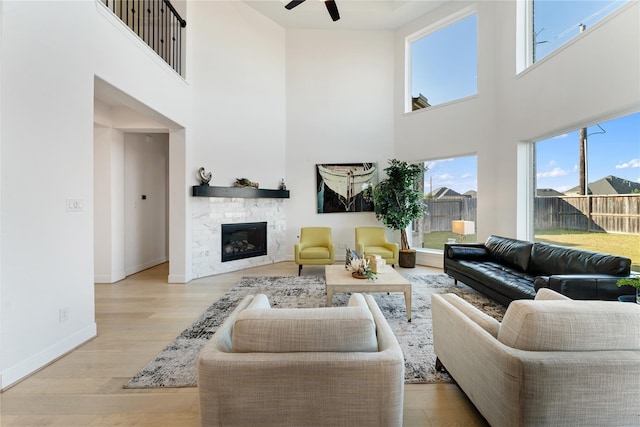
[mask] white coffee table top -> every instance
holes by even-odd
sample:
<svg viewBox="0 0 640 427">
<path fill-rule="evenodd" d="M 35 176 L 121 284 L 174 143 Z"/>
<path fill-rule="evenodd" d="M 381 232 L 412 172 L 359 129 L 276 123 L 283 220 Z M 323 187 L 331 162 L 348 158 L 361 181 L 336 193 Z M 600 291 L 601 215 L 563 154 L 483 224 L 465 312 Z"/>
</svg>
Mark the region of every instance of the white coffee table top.
<svg viewBox="0 0 640 427">
<path fill-rule="evenodd" d="M 377 285 L 409 285 L 408 281 L 394 269 L 390 266 L 386 264 L 384 271 L 376 275 L 376 279 L 373 281 L 366 279 L 358 279 L 351 276 L 352 271 L 347 269 L 342 265 L 327 265 L 325 268 L 326 283 L 330 285 L 353 285 L 367 287 L 371 287 Z"/>
</svg>

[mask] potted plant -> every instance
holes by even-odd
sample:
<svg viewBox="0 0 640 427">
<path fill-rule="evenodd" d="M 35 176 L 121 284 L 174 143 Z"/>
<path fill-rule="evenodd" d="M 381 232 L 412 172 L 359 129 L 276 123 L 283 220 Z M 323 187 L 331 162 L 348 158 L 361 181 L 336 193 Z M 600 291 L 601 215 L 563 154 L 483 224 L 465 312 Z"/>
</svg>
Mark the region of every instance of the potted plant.
<svg viewBox="0 0 640 427">
<path fill-rule="evenodd" d="M 423 202 L 423 194 L 415 188 L 418 179 L 422 179 L 425 167 L 418 164 L 412 164 L 393 158 L 384 170 L 388 176 L 374 187 L 372 193 L 374 204 L 374 211 L 377 219 L 382 221 L 386 226 L 394 230 L 401 230 L 401 245 L 399 255 L 399 263 L 401 267 L 411 268 L 415 267 L 416 251 L 410 248 L 407 237 L 406 230 L 413 220 L 420 218 L 424 214 L 426 207 Z"/>
<path fill-rule="evenodd" d="M 636 290 L 636 301 L 639 305 L 640 303 L 640 275 L 634 275 L 636 276 L 625 278 L 619 279 L 616 283 L 619 287 L 627 285 L 630 286 L 634 287 Z"/>
</svg>

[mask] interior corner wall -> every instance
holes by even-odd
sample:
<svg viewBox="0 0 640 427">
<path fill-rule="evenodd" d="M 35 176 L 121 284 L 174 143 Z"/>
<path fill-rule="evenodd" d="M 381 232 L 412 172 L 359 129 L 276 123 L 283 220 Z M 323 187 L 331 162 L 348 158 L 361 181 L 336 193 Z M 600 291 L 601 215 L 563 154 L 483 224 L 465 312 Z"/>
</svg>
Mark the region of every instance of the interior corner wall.
<svg viewBox="0 0 640 427">
<path fill-rule="evenodd" d="M 637 1 L 626 6 L 521 74 L 516 75 L 516 2 L 475 2 L 478 18 L 478 95 L 470 99 L 404 114 L 404 42 L 408 35 L 435 22 L 472 2 L 451 2 L 396 31 L 395 47 L 396 51 L 395 117 L 395 148 L 397 157 L 416 160 L 440 159 L 474 153 L 478 156 L 478 237 L 480 241 L 493 234 L 524 238 L 532 238 L 521 234 L 531 228 L 519 226 L 518 222 L 527 220 L 518 205 L 519 194 L 529 189 L 520 187 L 518 163 L 522 150 L 520 144 L 548 137 L 640 110 L 640 75 L 639 68 L 640 37 L 637 21 L 640 5 Z"/>
<path fill-rule="evenodd" d="M 338 257 L 342 257 L 344 253 L 337 248 L 354 247 L 355 241 L 354 230 L 356 226 L 382 226 L 371 212 L 317 213 L 316 163 L 378 162 L 379 178 L 384 178 L 383 170 L 388 164 L 388 160 L 393 157 L 393 106 L 394 56 L 393 33 L 388 31 L 352 31 L 288 30 L 286 42 L 287 50 L 287 121 L 287 166 L 285 179 L 292 198 L 287 209 L 287 259 L 293 260 L 293 246 L 298 241 L 301 227 L 312 226 L 331 226 Z"/>
<path fill-rule="evenodd" d="M 124 209 L 124 132 L 109 127 L 95 127 L 94 133 L 94 283 L 113 283 L 125 278 L 124 251 L 125 246 Z"/>
<path fill-rule="evenodd" d="M 93 73 L 91 61 L 93 54 L 92 37 L 81 37 L 92 32 L 91 8 L 95 7 L 92 2 L 2 2 L 1 44 L 2 70 L 1 162 L 0 217 L 2 266 L 0 274 L 1 295 L 0 371 L 4 388 L 96 335 L 93 276 Z M 61 309 L 67 312 L 68 319 L 60 318 Z M 37 194 L 27 189 L 40 189 Z"/>
<path fill-rule="evenodd" d="M 198 36 L 193 40 L 190 55 L 193 59 L 191 82 L 194 88 L 193 99 L 194 126 L 192 130 L 195 143 L 192 155 L 193 169 L 191 185 L 198 185 L 197 171 L 200 166 L 213 173 L 210 185 L 231 186 L 236 178 L 245 177 L 260 184 L 261 188 L 276 188 L 285 170 L 285 90 L 287 82 L 285 68 L 285 30 L 244 3 L 223 1 L 225 2 L 195 2 L 191 4 L 190 25 Z"/>
</svg>

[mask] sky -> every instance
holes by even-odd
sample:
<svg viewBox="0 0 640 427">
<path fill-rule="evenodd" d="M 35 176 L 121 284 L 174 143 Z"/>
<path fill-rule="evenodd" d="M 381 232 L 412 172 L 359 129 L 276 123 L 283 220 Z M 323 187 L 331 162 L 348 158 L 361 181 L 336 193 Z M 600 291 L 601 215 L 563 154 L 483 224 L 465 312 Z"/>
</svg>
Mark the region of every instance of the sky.
<svg viewBox="0 0 640 427">
<path fill-rule="evenodd" d="M 444 29 L 416 41 L 412 45 L 412 96 L 425 95 L 432 106 L 477 93 L 477 17 L 474 15 Z M 640 183 L 640 112 L 600 124 L 605 132 L 595 125 L 587 128 L 588 140 L 588 177 L 589 183 L 611 175 Z M 623 1 L 565 0 L 534 0 L 534 32 L 536 36 L 536 60 L 541 59 L 579 34 L 582 23 L 586 31 L 604 17 L 623 5 Z M 537 188 L 551 188 L 562 192 L 579 185 L 579 154 L 578 130 L 536 143 Z M 425 163 L 429 170 L 425 175 L 425 192 L 444 186 L 461 193 L 471 190 L 477 190 L 477 160 L 475 156 L 440 160 Z"/>
<path fill-rule="evenodd" d="M 606 122 L 600 123 L 600 127 L 596 126 L 587 127 L 587 165 L 588 181 L 593 182 L 610 175 L 615 176 L 635 182 L 640 182 L 640 112 Z M 562 192 L 579 185 L 579 130 L 541 141 L 536 144 L 537 172 L 537 188 L 551 188 Z"/>
</svg>

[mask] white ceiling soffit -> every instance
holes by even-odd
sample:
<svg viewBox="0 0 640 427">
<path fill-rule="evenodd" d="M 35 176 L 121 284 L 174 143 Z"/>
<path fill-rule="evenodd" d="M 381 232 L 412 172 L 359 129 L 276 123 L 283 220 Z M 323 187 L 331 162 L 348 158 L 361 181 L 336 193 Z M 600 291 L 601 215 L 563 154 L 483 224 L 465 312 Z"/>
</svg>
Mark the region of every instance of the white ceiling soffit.
<svg viewBox="0 0 640 427">
<path fill-rule="evenodd" d="M 289 0 L 248 0 L 244 2 L 281 26 L 286 28 L 297 29 L 387 30 L 393 30 L 435 9 L 450 0 L 335 0 L 340 14 L 340 21 L 332 21 L 322 0 L 307 0 L 291 10 L 284 9 Z"/>
</svg>

